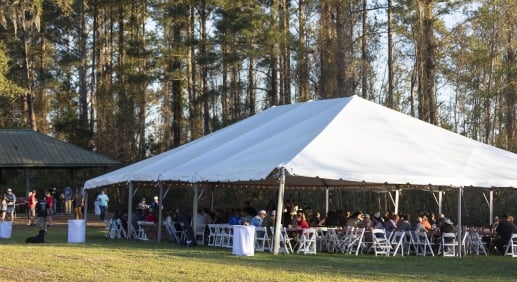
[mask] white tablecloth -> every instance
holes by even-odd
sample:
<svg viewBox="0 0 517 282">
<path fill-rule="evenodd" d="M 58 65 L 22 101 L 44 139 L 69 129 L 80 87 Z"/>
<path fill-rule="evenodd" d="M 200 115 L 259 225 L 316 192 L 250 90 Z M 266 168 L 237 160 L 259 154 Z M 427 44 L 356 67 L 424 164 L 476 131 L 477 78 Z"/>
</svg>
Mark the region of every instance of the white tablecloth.
<svg viewBox="0 0 517 282">
<path fill-rule="evenodd" d="M 12 232 L 12 222 L 10 221 L 2 221 L 4 222 L 0 222 L 0 238 L 8 239 L 11 238 Z"/>
<path fill-rule="evenodd" d="M 86 230 L 85 229 L 86 227 L 85 220 L 68 220 L 68 243 L 84 243 L 85 241 L 85 234 Z"/>
<path fill-rule="evenodd" d="M 255 246 L 254 247 L 255 235 L 255 226 L 249 226 L 233 225 L 233 245 L 232 254 L 240 256 L 254 256 L 254 252 Z"/>
</svg>

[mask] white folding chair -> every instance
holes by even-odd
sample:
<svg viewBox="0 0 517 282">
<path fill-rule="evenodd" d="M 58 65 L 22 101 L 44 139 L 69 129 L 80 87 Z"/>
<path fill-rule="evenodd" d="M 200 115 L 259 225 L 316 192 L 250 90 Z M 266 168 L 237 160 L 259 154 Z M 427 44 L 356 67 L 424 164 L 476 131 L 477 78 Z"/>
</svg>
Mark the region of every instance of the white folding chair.
<svg viewBox="0 0 517 282">
<path fill-rule="evenodd" d="M 222 235 L 222 240 L 221 247 L 228 248 L 232 248 L 233 246 L 233 228 L 231 225 L 227 224 L 223 224 L 221 229 Z"/>
<path fill-rule="evenodd" d="M 345 248 L 347 253 L 350 254 L 355 253 L 356 256 L 360 253 L 365 246 L 364 237 L 365 229 L 366 228 L 363 227 L 359 228 L 355 228 L 355 229 L 352 234 L 351 238 L 348 242 Z"/>
<path fill-rule="evenodd" d="M 328 228 L 326 227 L 321 227 L 317 228 L 318 235 L 317 236 L 317 251 L 322 252 L 320 251 L 328 250 L 328 235 L 327 237 Z"/>
<path fill-rule="evenodd" d="M 478 232 L 474 231 L 470 231 L 472 232 L 469 232 L 469 239 L 470 237 L 468 249 L 471 254 L 475 254 L 479 255 L 481 251 L 485 256 L 488 255 L 486 244 L 488 243 L 484 242 Z"/>
<path fill-rule="evenodd" d="M 215 237 L 214 246 L 218 247 L 222 247 L 223 245 L 224 229 L 224 225 L 226 224 L 216 224 L 215 227 Z"/>
<path fill-rule="evenodd" d="M 506 247 L 505 251 L 505 255 L 509 255 L 513 257 L 517 257 L 517 234 L 512 234 L 512 236 L 509 241 Z"/>
<path fill-rule="evenodd" d="M 167 232 L 168 233 L 171 240 L 179 244 L 181 243 L 180 235 L 181 235 L 179 231 L 177 231 L 174 225 L 176 223 L 172 222 L 164 221 L 162 224 L 164 225 Z M 138 239 L 138 234 L 134 237 Z M 134 227 L 133 230 L 134 232 Z"/>
<path fill-rule="evenodd" d="M 425 256 L 429 253 L 433 256 L 434 256 L 434 252 L 432 248 L 432 245 L 430 241 L 426 232 L 421 231 L 419 232 L 415 232 L 417 239 L 418 237 L 418 241 L 419 251 L 415 254 Z"/>
<path fill-rule="evenodd" d="M 208 236 L 208 240 L 207 245 L 210 246 L 215 246 L 216 235 L 216 231 L 217 225 L 215 224 L 207 224 L 209 233 Z"/>
<path fill-rule="evenodd" d="M 458 247 L 458 242 L 456 239 L 457 236 L 456 233 L 444 233 L 442 234 L 441 243 L 441 247 L 440 245 L 441 252 L 444 257 L 453 257 L 457 255 Z"/>
<path fill-rule="evenodd" d="M 105 225 L 105 228 L 104 235 L 106 239 L 111 238 L 112 238 L 111 235 L 112 235 L 111 233 L 112 219 L 111 219 L 104 221 Z"/>
<path fill-rule="evenodd" d="M 406 236 L 404 231 L 393 231 L 392 234 L 390 242 L 392 247 L 392 256 L 396 256 L 399 251 L 401 256 L 404 256 L 404 252 L 405 240 Z"/>
<path fill-rule="evenodd" d="M 137 239 L 140 240 L 148 240 L 148 238 L 144 228 L 143 225 L 144 222 L 142 221 L 137 221 L 138 229 L 137 233 L 138 235 Z"/>
<path fill-rule="evenodd" d="M 328 228 L 327 231 L 326 235 L 327 237 L 327 251 L 332 253 L 336 252 L 341 251 L 340 246 L 340 241 L 336 232 L 336 229 L 332 228 Z"/>
<path fill-rule="evenodd" d="M 348 247 L 350 243 L 354 238 L 354 234 L 355 228 L 351 226 L 347 226 L 346 229 L 345 233 L 342 233 L 338 234 L 339 243 L 338 248 L 342 253 L 348 252 Z"/>
<path fill-rule="evenodd" d="M 201 224 L 197 226 L 196 225 L 195 238 L 195 239 L 198 245 L 204 245 L 205 237 L 205 230 L 206 226 L 205 224 Z"/>
<path fill-rule="evenodd" d="M 267 231 L 266 227 L 255 227 L 255 250 L 258 251 L 262 251 L 262 252 L 266 250 L 270 251 L 271 249 L 271 245 Z"/>
<path fill-rule="evenodd" d="M 316 243 L 317 235 L 317 230 L 313 228 L 303 229 L 300 239 L 300 244 L 297 253 L 310 254 L 316 254 L 316 247 L 317 241 Z"/>
<path fill-rule="evenodd" d="M 281 230 L 279 237 L 280 238 L 279 243 L 279 251 L 287 255 L 288 254 L 293 253 L 293 249 L 290 241 L 291 239 L 287 236 L 287 232 L 284 226 Z M 274 244 L 275 232 L 275 228 L 271 225 L 270 229 L 272 236 L 272 244 Z"/>
<path fill-rule="evenodd" d="M 392 248 L 390 243 L 386 237 L 386 235 L 384 229 L 373 229 L 372 232 L 373 245 L 372 247 L 374 251 L 375 256 L 382 254 L 388 256 L 389 256 L 390 253 Z"/>
</svg>

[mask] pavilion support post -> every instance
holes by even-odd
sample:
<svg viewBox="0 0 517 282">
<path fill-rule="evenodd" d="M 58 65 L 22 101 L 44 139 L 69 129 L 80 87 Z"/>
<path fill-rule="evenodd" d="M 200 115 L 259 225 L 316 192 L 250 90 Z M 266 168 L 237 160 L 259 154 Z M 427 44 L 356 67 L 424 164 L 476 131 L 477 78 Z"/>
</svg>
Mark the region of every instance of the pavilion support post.
<svg viewBox="0 0 517 282">
<path fill-rule="evenodd" d="M 28 168 L 26 168 L 24 169 L 25 183 L 25 194 L 27 197 L 30 190 L 30 173 Z"/>
<path fill-rule="evenodd" d="M 128 213 L 127 211 L 128 217 L 128 228 L 127 235 L 128 233 L 127 239 L 131 239 L 131 234 L 133 234 L 133 228 L 134 230 L 133 222 L 132 218 L 133 218 L 132 212 L 133 208 L 133 183 L 130 181 L 129 180 L 128 187 Z"/>
<path fill-rule="evenodd" d="M 279 182 L 279 188 L 277 208 L 275 227 L 273 251 L 273 255 L 278 255 L 280 246 L 280 238 L 282 225 L 283 205 L 284 200 L 285 182 L 285 168 L 281 168 L 281 172 Z"/>
<path fill-rule="evenodd" d="M 494 197 L 494 192 L 495 191 L 491 190 L 489 192 L 489 217 L 490 215 L 489 221 L 490 227 L 493 223 L 494 217 L 493 203 Z"/>
<path fill-rule="evenodd" d="M 163 184 L 162 182 L 158 182 L 159 190 L 158 212 L 158 217 L 157 236 L 157 242 L 161 242 L 162 226 L 162 221 L 163 217 L 162 210 L 163 192 Z"/>
<path fill-rule="evenodd" d="M 462 243 L 462 239 L 461 241 L 462 235 L 462 201 L 463 187 L 459 187 L 458 192 L 458 223 L 457 227 L 458 239 L 458 257 L 461 257 Z"/>
</svg>

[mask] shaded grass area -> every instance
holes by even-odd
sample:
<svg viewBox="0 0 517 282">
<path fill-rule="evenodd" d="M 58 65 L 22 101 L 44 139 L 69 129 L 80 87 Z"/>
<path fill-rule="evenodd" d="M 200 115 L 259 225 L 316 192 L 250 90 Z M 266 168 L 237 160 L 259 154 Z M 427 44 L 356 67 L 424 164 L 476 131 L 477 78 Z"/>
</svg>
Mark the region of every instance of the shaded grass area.
<svg viewBox="0 0 517 282">
<path fill-rule="evenodd" d="M 370 254 L 355 256 L 340 254 L 319 253 L 315 256 L 305 255 L 274 256 L 269 253 L 256 252 L 253 257 L 240 257 L 232 255 L 230 249 L 203 247 L 186 247 L 168 242 L 157 243 L 150 241 L 145 242 L 116 239 L 105 239 L 102 226 L 87 227 L 87 241 L 83 244 L 67 244 L 67 226 L 50 227 L 45 244 L 28 244 L 24 243 L 26 237 L 35 235 L 37 229 L 14 226 L 12 239 L 0 239 L 0 250 L 2 254 L 2 280 L 26 281 L 30 280 L 45 281 L 244 281 L 472 281 L 504 281 L 517 280 L 517 259 L 500 256 L 469 256 L 461 258 L 426 257 L 376 257 Z"/>
</svg>

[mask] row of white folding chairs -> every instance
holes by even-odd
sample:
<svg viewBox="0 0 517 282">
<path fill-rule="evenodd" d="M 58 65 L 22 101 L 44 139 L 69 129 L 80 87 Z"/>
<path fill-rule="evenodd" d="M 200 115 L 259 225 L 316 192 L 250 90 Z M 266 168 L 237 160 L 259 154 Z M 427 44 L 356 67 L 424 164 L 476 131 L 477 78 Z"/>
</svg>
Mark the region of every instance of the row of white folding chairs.
<svg viewBox="0 0 517 282">
<path fill-rule="evenodd" d="M 325 233 L 320 233 L 326 238 L 321 240 L 325 243 L 322 244 L 326 246 L 328 252 L 338 252 L 351 254 L 354 253 L 357 255 L 363 250 L 366 245 L 364 240 L 365 228 L 347 227 L 346 231 L 337 229 L 333 228 L 328 228 Z"/>
<path fill-rule="evenodd" d="M 106 221 L 105 222 L 106 225 L 105 230 L 105 237 L 106 239 L 110 238 L 112 239 L 116 238 L 120 239 L 123 238 L 127 238 L 126 232 L 121 223 L 119 219 L 110 219 Z"/>
<path fill-rule="evenodd" d="M 233 229 L 232 225 L 228 224 L 207 224 L 209 232 L 208 237 L 208 241 L 207 245 L 217 247 L 232 248 L 233 240 Z"/>
</svg>

